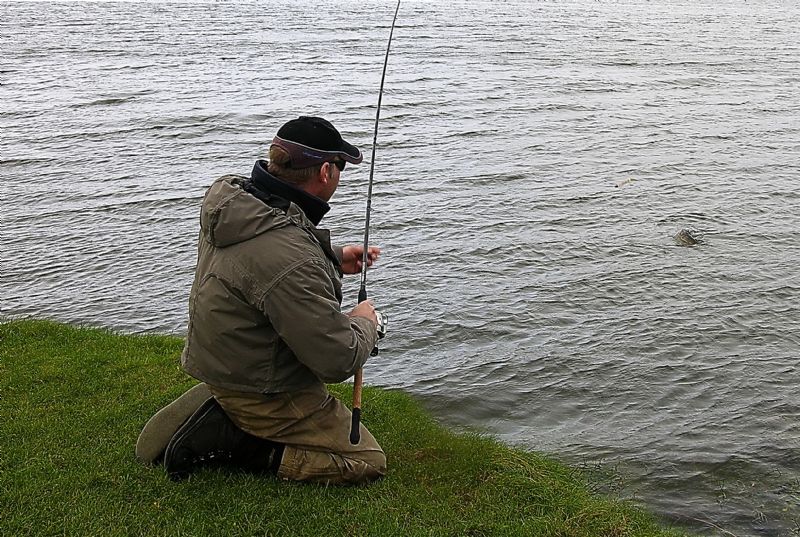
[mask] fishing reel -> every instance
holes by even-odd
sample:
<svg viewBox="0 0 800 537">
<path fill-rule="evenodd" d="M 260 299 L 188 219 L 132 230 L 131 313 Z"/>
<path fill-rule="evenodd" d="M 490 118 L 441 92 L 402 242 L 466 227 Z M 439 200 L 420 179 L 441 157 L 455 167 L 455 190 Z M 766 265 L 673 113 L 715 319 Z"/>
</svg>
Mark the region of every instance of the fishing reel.
<svg viewBox="0 0 800 537">
<path fill-rule="evenodd" d="M 377 324 L 376 329 L 379 340 L 385 337 L 386 329 L 388 322 L 388 315 L 382 314 L 377 310 L 375 310 L 375 314 L 377 319 Z M 372 350 L 369 356 L 378 356 L 379 350 L 377 344 Z"/>
<path fill-rule="evenodd" d="M 375 310 L 377 321 L 377 330 L 378 338 L 381 339 L 385 338 L 387 323 L 388 325 L 388 315 L 382 313 L 377 310 Z"/>
</svg>

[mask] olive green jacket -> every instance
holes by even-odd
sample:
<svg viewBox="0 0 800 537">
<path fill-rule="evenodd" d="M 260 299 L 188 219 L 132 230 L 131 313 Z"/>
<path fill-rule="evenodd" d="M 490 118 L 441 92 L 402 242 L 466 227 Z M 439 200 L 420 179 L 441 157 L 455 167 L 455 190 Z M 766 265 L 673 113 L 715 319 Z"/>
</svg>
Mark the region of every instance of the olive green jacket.
<svg viewBox="0 0 800 537">
<path fill-rule="evenodd" d="M 332 249 L 328 232 L 315 227 L 296 204 L 291 203 L 286 210 L 269 206 L 243 189 L 244 177 L 230 175 L 218 179 L 208 190 L 202 204 L 196 275 L 190 294 L 188 332 L 181 360 L 183 369 L 192 376 L 211 385 L 236 391 L 270 393 L 291 391 L 323 382 L 340 382 L 352 376 L 366 361 L 377 340 L 376 328 L 370 320 L 341 313 L 341 250 L 337 253 Z"/>
</svg>

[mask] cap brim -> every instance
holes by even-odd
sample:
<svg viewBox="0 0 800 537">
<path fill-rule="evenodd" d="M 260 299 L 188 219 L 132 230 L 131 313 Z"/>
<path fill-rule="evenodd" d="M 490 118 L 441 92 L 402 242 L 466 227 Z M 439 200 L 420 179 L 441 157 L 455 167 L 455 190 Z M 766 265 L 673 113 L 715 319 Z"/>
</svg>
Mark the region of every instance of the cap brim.
<svg viewBox="0 0 800 537">
<path fill-rule="evenodd" d="M 363 161 L 363 156 L 360 150 L 355 146 L 351 144 L 344 140 L 342 140 L 342 150 L 340 156 L 346 161 L 353 164 L 359 164 Z"/>
<path fill-rule="evenodd" d="M 289 166 L 294 169 L 299 169 L 313 166 L 332 161 L 337 157 L 353 164 L 358 164 L 362 162 L 363 156 L 360 150 L 353 145 L 343 140 L 340 149 L 327 151 L 314 148 L 275 136 L 273 139 L 272 144 L 282 148 L 289 153 L 291 165 Z"/>
</svg>

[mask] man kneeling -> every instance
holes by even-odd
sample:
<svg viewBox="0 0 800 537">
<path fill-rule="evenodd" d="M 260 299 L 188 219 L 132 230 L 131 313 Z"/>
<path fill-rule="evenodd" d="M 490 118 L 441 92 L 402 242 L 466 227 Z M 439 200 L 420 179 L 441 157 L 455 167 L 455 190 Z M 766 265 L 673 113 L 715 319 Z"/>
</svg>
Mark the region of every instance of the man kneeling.
<svg viewBox="0 0 800 537">
<path fill-rule="evenodd" d="M 326 212 L 346 163 L 358 164 L 363 160 L 360 150 L 343 140 L 339 132 L 325 119 L 304 116 L 284 124 L 273 139 L 268 161 L 257 160 L 250 177 L 231 175 L 220 178 L 209 188 L 202 203 L 197 267 L 189 302 L 189 325 L 181 363 L 185 371 L 202 382 L 150 418 L 137 443 L 137 459 L 146 463 L 162 461 L 171 478 L 182 479 L 200 467 L 220 463 L 271 473 L 285 479 L 331 483 L 366 483 L 386 474 L 386 456 L 368 430 L 361 425 L 361 441 L 353 446 L 349 440 L 351 412 L 328 392 L 324 383 L 345 381 L 364 365 L 378 339 L 378 314 L 370 301 L 360 302 L 349 314 L 341 313 L 341 275 L 361 272 L 364 246 L 332 247 L 328 231 L 317 227 Z M 381 249 L 370 246 L 367 257 L 369 266 L 377 259 Z"/>
</svg>

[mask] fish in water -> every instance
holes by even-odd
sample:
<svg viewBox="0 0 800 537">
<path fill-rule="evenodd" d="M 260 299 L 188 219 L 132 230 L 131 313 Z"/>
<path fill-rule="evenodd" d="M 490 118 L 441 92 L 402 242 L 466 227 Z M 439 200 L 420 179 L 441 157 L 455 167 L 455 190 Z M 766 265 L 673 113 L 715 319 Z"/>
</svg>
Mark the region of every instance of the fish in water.
<svg viewBox="0 0 800 537">
<path fill-rule="evenodd" d="M 681 229 L 674 237 L 677 244 L 685 246 L 690 246 L 698 244 L 700 242 L 692 233 L 692 232 L 686 229 Z"/>
</svg>

